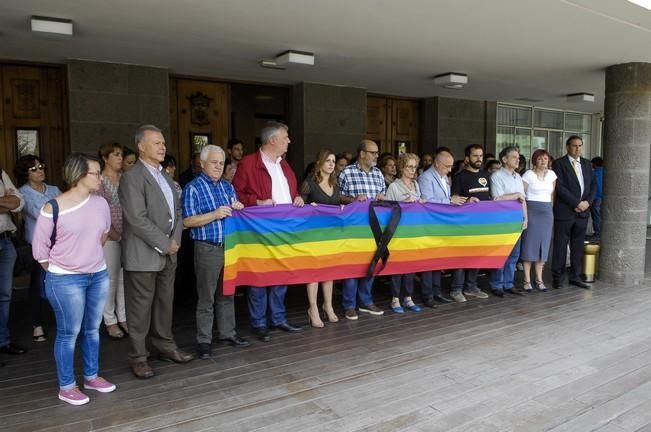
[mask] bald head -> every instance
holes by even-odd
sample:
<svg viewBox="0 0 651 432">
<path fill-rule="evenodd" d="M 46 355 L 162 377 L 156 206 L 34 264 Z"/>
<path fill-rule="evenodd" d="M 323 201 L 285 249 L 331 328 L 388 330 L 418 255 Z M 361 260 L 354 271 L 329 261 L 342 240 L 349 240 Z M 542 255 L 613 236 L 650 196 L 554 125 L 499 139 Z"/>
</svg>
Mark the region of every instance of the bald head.
<svg viewBox="0 0 651 432">
<path fill-rule="evenodd" d="M 435 171 L 441 176 L 447 176 L 450 172 L 452 168 L 454 163 L 454 158 L 449 152 L 443 151 L 438 153 L 435 157 L 433 166 Z"/>
</svg>

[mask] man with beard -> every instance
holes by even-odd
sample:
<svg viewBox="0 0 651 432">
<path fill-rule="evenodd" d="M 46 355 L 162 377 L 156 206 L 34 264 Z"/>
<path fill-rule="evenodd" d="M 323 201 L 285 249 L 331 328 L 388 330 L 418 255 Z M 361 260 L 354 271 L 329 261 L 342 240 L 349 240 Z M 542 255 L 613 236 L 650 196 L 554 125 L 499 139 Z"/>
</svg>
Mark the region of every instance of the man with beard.
<svg viewBox="0 0 651 432">
<path fill-rule="evenodd" d="M 452 184 L 452 196 L 459 196 L 467 198 L 466 204 L 475 202 L 491 200 L 489 182 L 489 175 L 487 171 L 482 168 L 483 164 L 483 147 L 477 144 L 469 144 L 464 151 L 465 155 L 464 160 L 465 169 L 454 176 Z M 477 277 L 480 269 L 455 269 L 450 295 L 456 302 L 465 302 L 467 297 L 488 298 L 487 294 L 478 288 L 477 283 Z"/>
<path fill-rule="evenodd" d="M 339 174 L 338 181 L 343 203 L 347 204 L 354 201 L 383 200 L 386 190 L 384 176 L 376 166 L 379 153 L 378 145 L 373 140 L 365 139 L 359 145 L 357 155 L 357 162 L 346 167 Z M 357 320 L 358 316 L 356 310 L 358 296 L 360 300 L 359 311 L 378 316 L 383 315 L 384 311 L 373 303 L 372 292 L 373 278 L 367 279 L 363 277 L 343 280 L 343 305 L 345 312 L 345 317 L 350 320 Z"/>
</svg>

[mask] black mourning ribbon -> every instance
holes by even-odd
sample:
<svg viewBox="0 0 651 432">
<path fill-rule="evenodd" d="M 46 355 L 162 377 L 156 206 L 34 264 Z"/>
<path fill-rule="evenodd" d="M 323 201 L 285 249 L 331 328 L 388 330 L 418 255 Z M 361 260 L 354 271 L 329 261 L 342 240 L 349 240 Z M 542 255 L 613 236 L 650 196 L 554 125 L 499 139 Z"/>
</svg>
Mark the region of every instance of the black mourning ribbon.
<svg viewBox="0 0 651 432">
<path fill-rule="evenodd" d="M 369 208 L 369 214 L 370 226 L 376 242 L 377 248 L 369 267 L 366 278 L 370 279 L 374 274 L 379 260 L 382 259 L 382 267 L 380 271 L 386 266 L 390 255 L 388 246 L 399 224 L 401 217 L 401 208 L 399 202 L 395 201 L 371 201 Z M 375 212 L 375 207 L 383 207 L 392 209 L 389 221 L 383 232 Z"/>
</svg>

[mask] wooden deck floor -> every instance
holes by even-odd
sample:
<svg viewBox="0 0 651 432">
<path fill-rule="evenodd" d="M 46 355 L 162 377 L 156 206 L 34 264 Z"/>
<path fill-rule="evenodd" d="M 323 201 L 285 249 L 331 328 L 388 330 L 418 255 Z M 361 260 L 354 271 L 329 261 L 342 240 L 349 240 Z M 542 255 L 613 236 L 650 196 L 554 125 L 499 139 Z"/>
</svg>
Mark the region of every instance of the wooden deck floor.
<svg viewBox="0 0 651 432">
<path fill-rule="evenodd" d="M 198 360 L 184 366 L 152 360 L 157 376 L 147 381 L 136 380 L 126 365 L 127 341 L 102 340 L 102 374 L 119 386 L 113 394 L 91 393 L 91 404 L 76 408 L 59 401 L 50 342 L 37 346 L 29 342 L 30 352 L 21 358 L 2 356 L 8 366 L 0 369 L 0 430 L 13 432 L 45 430 L 198 431 L 482 431 L 651 431 L 651 297 L 648 285 L 628 288 L 596 283 L 592 292 L 569 288 L 526 296 L 475 300 L 402 315 L 388 313 L 383 317 L 362 316 L 358 322 L 329 323 L 325 329 L 306 328 L 299 336 L 273 332 L 270 344 L 254 340 L 248 349 L 217 346 L 212 361 Z M 193 311 L 189 308 L 178 307 L 174 329 L 180 346 L 194 349 Z M 307 324 L 303 307 L 291 306 L 290 321 Z M 23 314 L 19 300 L 12 313 Z M 242 334 L 249 334 L 242 316 Z"/>
</svg>

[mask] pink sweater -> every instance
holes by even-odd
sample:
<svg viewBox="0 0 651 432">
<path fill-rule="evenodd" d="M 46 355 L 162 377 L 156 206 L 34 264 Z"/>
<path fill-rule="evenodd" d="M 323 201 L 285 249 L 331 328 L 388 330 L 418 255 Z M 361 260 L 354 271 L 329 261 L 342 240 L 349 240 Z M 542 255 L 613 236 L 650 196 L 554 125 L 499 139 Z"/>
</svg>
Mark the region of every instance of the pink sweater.
<svg viewBox="0 0 651 432">
<path fill-rule="evenodd" d="M 94 273 L 105 267 L 105 260 L 101 240 L 102 235 L 110 230 L 111 222 L 110 209 L 105 199 L 95 195 L 90 195 L 88 199 L 73 208 L 64 211 L 60 211 L 57 224 L 57 238 L 54 247 L 50 248 L 50 238 L 53 227 L 53 219 L 52 214 L 46 214 L 42 209 L 37 220 L 32 243 L 33 258 L 39 262 L 48 262 L 68 272 L 81 273 Z"/>
</svg>

